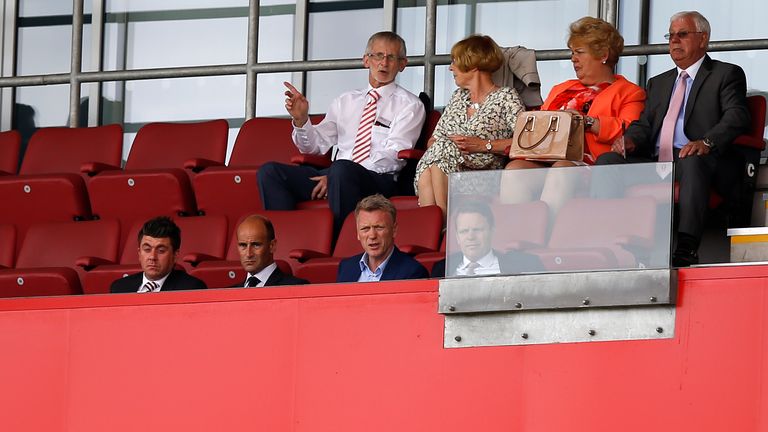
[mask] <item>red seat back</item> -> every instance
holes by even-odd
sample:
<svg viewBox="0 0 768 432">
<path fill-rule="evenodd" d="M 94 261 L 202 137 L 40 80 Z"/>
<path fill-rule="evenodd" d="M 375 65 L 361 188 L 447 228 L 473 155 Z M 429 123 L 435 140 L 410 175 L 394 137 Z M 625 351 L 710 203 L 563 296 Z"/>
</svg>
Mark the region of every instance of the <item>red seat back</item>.
<svg viewBox="0 0 768 432">
<path fill-rule="evenodd" d="M 20 135 L 17 131 L 13 130 L 12 131 L 0 132 L 0 175 L 5 174 L 16 174 L 19 166 L 19 161 L 21 141 Z"/>
<path fill-rule="evenodd" d="M 38 129 L 30 139 L 20 170 L 21 174 L 81 173 L 81 167 L 84 163 L 95 162 L 114 166 L 119 168 L 121 164 L 123 133 L 121 125 L 110 125 L 101 127 L 79 128 L 55 127 Z"/>
<path fill-rule="evenodd" d="M 300 154 L 292 141 L 291 134 L 293 129 L 291 118 L 254 118 L 245 122 L 241 127 L 236 139 L 228 165 L 229 167 L 258 166 L 273 161 L 289 164 L 291 157 Z"/>
<path fill-rule="evenodd" d="M 85 257 L 94 257 L 116 263 L 117 257 L 120 227 L 118 222 L 114 220 L 99 220 L 95 221 L 42 223 L 31 226 L 27 232 L 18 255 L 16 268 L 61 267 L 75 268 L 78 258 Z"/>
<path fill-rule="evenodd" d="M 6 267 L 7 268 L 13 267 L 16 247 L 16 229 L 14 225 L 10 224 L 0 224 L 0 268 Z"/>
<path fill-rule="evenodd" d="M 227 146 L 228 126 L 226 120 L 214 120 L 205 122 L 189 123 L 150 123 L 142 127 L 137 134 L 132 146 L 126 165 L 125 170 L 146 169 L 183 168 L 186 161 L 193 159 L 205 159 L 223 164 L 225 159 Z"/>
</svg>

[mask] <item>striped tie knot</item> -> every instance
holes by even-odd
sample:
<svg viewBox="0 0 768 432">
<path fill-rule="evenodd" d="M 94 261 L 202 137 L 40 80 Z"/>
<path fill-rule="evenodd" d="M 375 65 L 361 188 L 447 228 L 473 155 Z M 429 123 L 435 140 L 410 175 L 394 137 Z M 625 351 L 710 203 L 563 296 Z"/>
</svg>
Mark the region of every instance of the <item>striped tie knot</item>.
<svg viewBox="0 0 768 432">
<path fill-rule="evenodd" d="M 159 287 L 159 284 L 155 281 L 147 281 L 142 287 L 139 291 L 140 293 L 153 292 Z"/>
</svg>

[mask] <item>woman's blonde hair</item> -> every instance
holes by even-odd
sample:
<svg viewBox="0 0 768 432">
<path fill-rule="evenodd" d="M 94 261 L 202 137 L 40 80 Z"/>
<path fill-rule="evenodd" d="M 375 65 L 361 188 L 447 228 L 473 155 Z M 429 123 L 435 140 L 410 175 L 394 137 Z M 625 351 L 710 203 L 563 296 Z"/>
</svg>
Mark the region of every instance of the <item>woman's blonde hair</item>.
<svg viewBox="0 0 768 432">
<path fill-rule="evenodd" d="M 569 30 L 570 32 L 568 42 L 569 47 L 580 45 L 586 46 L 593 58 L 600 58 L 607 55 L 605 63 L 613 67 L 618 61 L 620 55 L 623 51 L 624 45 L 624 39 L 614 26 L 607 22 L 601 19 L 592 17 L 584 17 L 571 24 Z"/>
<path fill-rule="evenodd" d="M 453 65 L 463 72 L 475 69 L 487 72 L 492 73 L 499 69 L 503 62 L 503 55 L 500 48 L 491 37 L 480 35 L 472 35 L 454 44 L 451 50 L 452 61 Z"/>
</svg>

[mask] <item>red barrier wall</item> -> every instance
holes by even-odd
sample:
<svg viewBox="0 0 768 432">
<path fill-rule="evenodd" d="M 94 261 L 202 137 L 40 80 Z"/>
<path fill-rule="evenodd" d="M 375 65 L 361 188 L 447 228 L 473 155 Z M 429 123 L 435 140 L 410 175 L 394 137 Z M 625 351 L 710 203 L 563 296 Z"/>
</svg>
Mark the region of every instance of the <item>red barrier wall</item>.
<svg viewBox="0 0 768 432">
<path fill-rule="evenodd" d="M 437 281 L 240 290 L 0 300 L 0 426 L 7 431 L 150 431 L 154 430 L 372 431 L 765 431 L 768 405 L 764 395 L 768 357 L 766 353 L 768 290 L 768 267 L 720 268 L 682 270 L 675 338 L 667 340 L 456 349 L 442 349 L 443 318 L 437 312 Z"/>
</svg>

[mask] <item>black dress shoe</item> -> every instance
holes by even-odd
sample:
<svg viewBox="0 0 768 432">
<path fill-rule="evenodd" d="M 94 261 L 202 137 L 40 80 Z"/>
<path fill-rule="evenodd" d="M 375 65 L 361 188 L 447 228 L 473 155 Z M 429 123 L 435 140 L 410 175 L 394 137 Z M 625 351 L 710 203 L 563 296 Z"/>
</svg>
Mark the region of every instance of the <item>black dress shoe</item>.
<svg viewBox="0 0 768 432">
<path fill-rule="evenodd" d="M 672 267 L 688 267 L 699 263 L 699 257 L 696 251 L 689 250 L 683 249 L 678 248 L 672 255 Z"/>
</svg>

